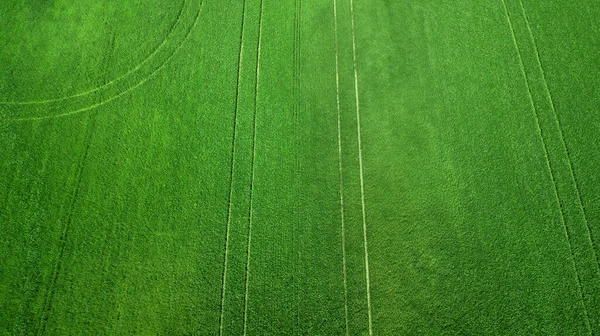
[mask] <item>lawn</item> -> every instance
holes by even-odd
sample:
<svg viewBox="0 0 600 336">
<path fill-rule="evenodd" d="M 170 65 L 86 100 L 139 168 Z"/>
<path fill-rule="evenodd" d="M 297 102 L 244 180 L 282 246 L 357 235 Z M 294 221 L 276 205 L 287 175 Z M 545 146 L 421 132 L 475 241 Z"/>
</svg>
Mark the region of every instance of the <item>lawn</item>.
<svg viewBox="0 0 600 336">
<path fill-rule="evenodd" d="M 39 1 L 5 0 L 0 5 L 0 335 L 600 335 L 600 2 L 550 0 L 436 1 L 359 0 L 293 1 L 257 0 Z"/>
</svg>

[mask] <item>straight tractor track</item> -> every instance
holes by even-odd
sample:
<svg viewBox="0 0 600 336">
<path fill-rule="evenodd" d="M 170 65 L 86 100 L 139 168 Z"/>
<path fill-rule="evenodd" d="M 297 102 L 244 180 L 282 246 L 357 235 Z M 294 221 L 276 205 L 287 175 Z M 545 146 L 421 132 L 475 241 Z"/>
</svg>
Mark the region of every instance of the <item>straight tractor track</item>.
<svg viewBox="0 0 600 336">
<path fill-rule="evenodd" d="M 253 197 L 253 190 L 255 174 L 256 131 L 257 109 L 260 67 L 260 57 L 262 33 L 263 0 L 260 0 L 259 25 L 256 58 L 255 84 L 254 91 L 254 111 L 252 127 L 252 142 L 251 149 L 252 153 L 251 162 L 251 171 L 250 194 L 248 214 L 248 226 L 246 250 L 245 289 L 244 297 L 243 328 L 243 336 L 247 335 L 248 303 L 248 294 L 250 271 L 251 236 L 252 232 Z"/>
<path fill-rule="evenodd" d="M 543 82 L 546 93 L 549 100 L 555 123 L 559 131 L 562 147 L 566 154 L 570 175 L 573 180 L 578 199 L 578 205 L 583 215 L 586 225 L 588 238 L 593 250 L 598 270 L 600 273 L 600 260 L 598 255 L 596 246 L 593 239 L 590 226 L 583 203 L 579 186 L 572 164 L 571 156 L 564 135 L 563 129 L 557 114 L 553 98 L 548 85 L 545 72 L 541 60 L 538 47 L 534 37 L 528 17 L 524 6 L 522 0 L 519 0 L 520 7 L 527 26 L 528 32 L 534 48 L 537 64 L 542 75 Z"/>
<path fill-rule="evenodd" d="M 522 74 L 526 86 L 530 104 L 536 123 L 538 134 L 543 146 L 546 164 L 554 189 L 554 193 L 556 201 L 560 210 L 563 232 L 567 241 L 572 262 L 578 285 L 578 290 L 582 303 L 584 311 L 586 326 L 591 334 L 592 332 L 590 319 L 585 298 L 582 287 L 581 278 L 575 260 L 575 256 L 573 252 L 573 248 L 570 235 L 567 228 L 564 214 L 564 210 L 558 195 L 558 189 L 554 175 L 550 163 L 547 145 L 544 139 L 538 113 L 534 103 L 533 95 L 529 83 L 526 72 L 524 63 L 520 49 L 518 45 L 514 28 L 508 9 L 508 7 L 505 0 L 501 0 L 505 11 L 505 15 L 508 23 L 515 49 L 517 53 Z"/>
<path fill-rule="evenodd" d="M 229 239 L 231 219 L 234 171 L 235 155 L 235 142 L 237 133 L 238 121 L 239 97 L 241 74 L 242 64 L 243 42 L 243 36 L 245 21 L 246 0 L 243 0 L 242 5 L 242 15 L 240 33 L 239 39 L 238 68 L 234 106 L 233 129 L 231 149 L 231 159 L 230 168 L 229 187 L 228 208 L 227 212 L 224 255 L 222 279 L 219 324 L 219 335 L 222 335 L 224 307 L 226 281 L 227 279 L 227 265 L 228 255 Z"/>
<path fill-rule="evenodd" d="M 337 0 L 333 0 L 334 18 L 334 32 L 335 54 L 336 105 L 337 111 L 337 128 L 338 150 L 338 160 L 340 196 L 341 239 L 342 253 L 342 266 L 343 276 L 344 298 L 345 331 L 345 335 L 349 336 L 348 321 L 348 307 L 347 272 L 347 268 L 345 240 L 345 225 L 344 202 L 343 175 L 341 133 L 341 118 L 340 99 L 339 76 L 339 53 L 338 32 L 337 9 Z"/>
<path fill-rule="evenodd" d="M 300 195 L 300 180 L 298 176 L 300 169 L 299 151 L 300 137 L 299 131 L 300 127 L 299 122 L 299 116 L 301 109 L 301 84 L 300 80 L 301 70 L 300 58 L 301 54 L 301 22 L 302 0 L 295 0 L 295 6 L 294 19 L 295 23 L 294 42 L 294 100 L 295 104 L 294 117 L 294 130 L 295 168 L 297 173 L 295 176 L 295 187 L 296 195 Z M 292 271 L 292 281 L 294 288 L 293 296 L 295 303 L 296 326 L 300 326 L 300 308 L 299 285 L 299 277 L 296 273 L 299 263 L 299 249 L 297 246 L 297 235 L 298 223 L 300 223 L 300 206 L 298 197 L 294 197 L 294 211 L 296 216 L 296 220 L 293 224 L 292 235 L 292 250 L 294 253 L 294 267 Z"/>
<path fill-rule="evenodd" d="M 63 259 L 66 245 L 69 235 L 75 205 L 78 198 L 82 182 L 82 176 L 89 152 L 97 118 L 97 114 L 91 114 L 89 118 L 90 119 L 89 130 L 87 130 L 86 145 L 84 152 L 77 168 L 75 186 L 67 212 L 67 215 L 63 225 L 61 233 L 59 237 L 58 255 L 53 270 L 49 286 L 45 293 L 43 303 L 43 308 L 37 330 L 35 335 L 42 335 L 46 334 L 49 319 L 52 308 L 56 290 L 56 286 L 62 269 Z"/>
<path fill-rule="evenodd" d="M 358 76 L 356 50 L 355 25 L 355 20 L 354 1 L 350 0 L 351 20 L 352 42 L 354 77 L 355 100 L 357 123 L 357 137 L 359 160 L 360 183 L 363 231 L 364 254 L 365 260 L 365 267 L 366 289 L 368 317 L 369 336 L 373 336 L 371 298 L 368 248 L 365 199 L 364 190 L 364 180 L 363 161 L 361 135 L 361 129 L 360 108 L 359 99 Z"/>
</svg>

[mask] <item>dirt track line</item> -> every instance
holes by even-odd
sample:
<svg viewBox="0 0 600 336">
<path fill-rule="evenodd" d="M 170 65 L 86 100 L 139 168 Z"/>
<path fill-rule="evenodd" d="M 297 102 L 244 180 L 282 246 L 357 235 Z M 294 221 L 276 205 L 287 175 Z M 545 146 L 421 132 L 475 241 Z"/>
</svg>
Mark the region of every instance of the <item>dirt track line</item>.
<svg viewBox="0 0 600 336">
<path fill-rule="evenodd" d="M 551 166 L 549 158 L 547 146 L 544 140 L 537 110 L 534 103 L 533 97 L 527 76 L 524 63 L 516 37 L 514 27 L 511 20 L 507 5 L 505 0 L 501 0 L 505 11 L 505 15 L 511 32 L 511 36 L 517 53 L 522 74 L 527 90 L 528 96 L 533 114 L 535 118 L 539 137 L 542 143 L 547 167 L 554 189 L 555 198 L 561 214 L 561 221 L 563 228 L 563 232 L 567 241 L 572 262 L 578 285 L 578 290 L 582 303 L 586 321 L 586 325 L 591 335 L 592 331 L 586 301 L 583 292 L 580 275 L 577 266 L 573 252 L 573 248 L 564 217 L 564 211 L 558 195 L 558 189 Z"/>
<path fill-rule="evenodd" d="M 345 330 L 345 336 L 349 335 L 348 323 L 347 284 L 347 267 L 345 241 L 345 227 L 344 204 L 343 176 L 342 161 L 341 129 L 340 89 L 339 88 L 339 51 L 337 13 L 337 0 L 333 0 L 334 16 L 334 32 L 335 54 L 336 92 L 337 122 L 338 152 L 338 164 L 340 183 L 340 205 L 341 227 L 342 249 L 342 255 L 344 295 Z"/>
<path fill-rule="evenodd" d="M 131 74 L 137 71 L 158 53 L 160 49 L 164 46 L 178 24 L 180 22 L 183 10 L 188 0 L 184 0 L 180 9 L 177 17 L 166 36 L 156 48 L 143 60 L 127 72 L 111 80 L 100 86 L 93 89 L 68 96 L 58 98 L 36 101 L 18 101 L 0 102 L 0 105 L 39 105 L 62 101 L 85 96 L 99 91 L 118 82 L 127 77 Z"/>
<path fill-rule="evenodd" d="M 219 335 L 222 335 L 223 325 L 225 291 L 227 276 L 227 265 L 230 229 L 231 219 L 234 171 L 235 153 L 235 142 L 237 133 L 238 121 L 239 97 L 241 74 L 242 65 L 243 43 L 243 36 L 245 20 L 245 15 L 246 1 L 244 0 L 242 4 L 242 16 L 241 23 L 238 59 L 238 70 L 236 87 L 233 130 L 232 141 L 230 174 L 228 208 L 226 226 L 224 259 L 222 279 L 221 296 L 219 322 Z"/>
</svg>

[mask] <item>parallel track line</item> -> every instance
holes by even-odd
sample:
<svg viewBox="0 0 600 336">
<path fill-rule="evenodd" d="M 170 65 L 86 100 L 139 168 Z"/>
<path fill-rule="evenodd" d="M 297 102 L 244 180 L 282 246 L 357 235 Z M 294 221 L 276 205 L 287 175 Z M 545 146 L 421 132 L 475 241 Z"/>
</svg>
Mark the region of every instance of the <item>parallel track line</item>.
<svg viewBox="0 0 600 336">
<path fill-rule="evenodd" d="M 161 42 L 147 57 L 125 73 L 93 89 L 68 96 L 57 98 L 35 101 L 4 101 L 0 102 L 0 105 L 39 105 L 63 101 L 88 95 L 99 91 L 127 77 L 131 74 L 137 71 L 158 53 L 160 49 L 164 46 L 176 27 L 179 23 L 185 6 L 188 0 L 184 0 L 178 14 L 176 19 L 171 26 L 166 36 Z"/>
<path fill-rule="evenodd" d="M 263 0 L 260 0 L 259 25 L 257 48 L 256 63 L 254 102 L 253 130 L 252 139 L 251 177 L 248 222 L 248 232 L 246 249 L 246 266 L 245 289 L 244 297 L 243 328 L 243 336 L 247 335 L 248 305 L 248 295 L 250 271 L 251 235 L 252 231 L 253 198 L 253 190 L 255 175 L 256 130 L 257 108 L 260 67 L 260 57 L 262 33 Z"/>
<path fill-rule="evenodd" d="M 93 114 L 89 117 L 91 122 L 89 132 L 86 138 L 86 147 L 77 168 L 75 186 L 67 212 L 67 215 L 59 237 L 58 256 L 54 266 L 52 276 L 43 301 L 43 307 L 36 335 L 46 335 L 47 327 L 55 296 L 57 283 L 62 270 L 65 250 L 70 230 L 71 225 L 76 202 L 79 196 L 82 180 L 83 171 L 86 163 L 95 127 L 97 114 Z"/>
<path fill-rule="evenodd" d="M 353 60 L 354 74 L 355 101 L 356 105 L 357 129 L 358 152 L 359 156 L 360 187 L 361 193 L 362 220 L 363 224 L 363 237 L 364 245 L 365 267 L 366 288 L 368 319 L 369 335 L 373 336 L 372 315 L 372 310 L 370 288 L 370 274 L 369 267 L 368 244 L 367 236 L 366 213 L 364 186 L 363 155 L 362 157 L 361 127 L 359 97 L 357 63 L 356 52 L 354 1 L 350 0 L 351 17 L 352 39 Z"/>
<path fill-rule="evenodd" d="M 570 254 L 578 285 L 578 292 L 580 296 L 584 311 L 586 326 L 591 336 L 592 331 L 585 297 L 583 293 L 580 275 L 575 261 L 575 257 L 573 253 L 573 248 L 564 217 L 564 211 L 558 195 L 558 189 L 549 159 L 547 144 L 544 140 L 537 110 L 535 106 L 524 63 L 516 37 L 514 27 L 511 20 L 507 5 L 505 0 L 501 0 L 505 11 L 505 15 L 507 19 L 515 49 L 517 53 L 522 74 L 526 86 L 532 112 L 535 118 L 538 134 L 543 146 L 547 167 L 554 189 L 555 198 L 560 211 L 563 231 L 568 244 Z"/>
<path fill-rule="evenodd" d="M 578 203 L 579 207 L 582 212 L 586 224 L 587 230 L 588 238 L 592 247 L 599 272 L 600 270 L 600 260 L 598 255 L 596 246 L 592 237 L 591 229 L 583 203 L 580 190 L 572 164 L 570 153 L 568 149 L 561 124 L 557 114 L 553 98 L 548 85 L 545 72 L 542 65 L 539 51 L 530 24 L 526 11 L 523 4 L 522 0 L 519 0 L 522 13 L 525 19 L 529 34 L 534 47 L 537 63 L 542 75 L 543 82 L 550 104 L 553 114 L 554 119 L 560 135 L 562 145 L 567 157 L 567 162 L 569 167 L 569 171 L 574 183 L 578 198 Z"/>
<path fill-rule="evenodd" d="M 233 189 L 233 182 L 235 162 L 235 142 L 237 134 L 239 103 L 239 98 L 243 51 L 243 36 L 245 20 L 245 15 L 246 1 L 242 1 L 242 15 L 239 42 L 239 47 L 236 89 L 234 103 L 233 133 L 232 136 L 230 169 L 228 205 L 227 213 L 224 254 L 220 305 L 219 326 L 219 335 L 222 335 L 223 327 L 224 304 L 227 275 L 229 240 L 231 220 Z"/>
<path fill-rule="evenodd" d="M 342 255 L 344 295 L 345 332 L 345 336 L 349 336 L 348 319 L 348 303 L 347 295 L 348 297 L 347 282 L 347 267 L 345 241 L 345 225 L 344 202 L 343 177 L 342 160 L 341 128 L 340 90 L 339 87 L 339 52 L 337 14 L 337 0 L 333 0 L 334 16 L 334 35 L 335 50 L 336 84 L 336 96 L 337 118 L 338 153 L 338 164 L 340 183 L 340 211 L 341 221 Z"/>
<path fill-rule="evenodd" d="M 181 48 L 185 44 L 194 28 L 197 24 L 200 12 L 203 7 L 203 0 L 202 0 L 196 14 L 193 25 L 189 28 L 185 37 L 175 50 L 164 60 L 158 68 L 154 70 L 146 77 L 136 84 L 117 94 L 98 103 L 77 110 L 55 115 L 46 116 L 8 119 L 0 119 L 0 121 L 9 122 L 39 121 L 51 119 L 63 118 L 64 117 L 76 115 L 99 107 L 119 98 L 132 91 L 144 84 L 156 75 L 159 71 L 163 69 L 166 65 Z"/>
<path fill-rule="evenodd" d="M 294 40 L 294 107 L 294 146 L 295 154 L 294 161 L 296 172 L 300 173 L 299 148 L 299 115 L 301 107 L 300 104 L 300 42 L 301 38 L 300 34 L 301 16 L 301 0 L 295 0 L 295 6 L 294 19 L 295 23 Z M 294 263 L 294 267 L 292 272 L 294 291 L 295 311 L 296 327 L 293 331 L 293 335 L 296 335 L 300 322 L 300 296 L 298 287 L 299 280 L 296 272 L 299 262 L 299 249 L 296 248 L 297 244 L 297 234 L 298 224 L 300 220 L 299 215 L 299 205 L 298 196 L 294 200 L 294 210 L 296 221 L 292 230 L 292 247 Z M 296 176 L 295 185 L 296 196 L 300 194 L 300 182 L 298 176 Z"/>
</svg>

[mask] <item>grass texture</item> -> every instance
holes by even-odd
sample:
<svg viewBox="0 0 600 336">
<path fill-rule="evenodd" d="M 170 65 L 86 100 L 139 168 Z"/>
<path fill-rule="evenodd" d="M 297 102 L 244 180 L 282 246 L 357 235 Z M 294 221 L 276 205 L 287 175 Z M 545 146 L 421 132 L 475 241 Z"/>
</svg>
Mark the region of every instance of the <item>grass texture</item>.
<svg viewBox="0 0 600 336">
<path fill-rule="evenodd" d="M 0 335 L 600 335 L 600 113 L 600 41 L 600 4 L 590 1 L 547 0 L 441 1 L 343 0 L 315 1 L 238 0 L 123 1 L 10 0 L 0 3 Z"/>
</svg>

